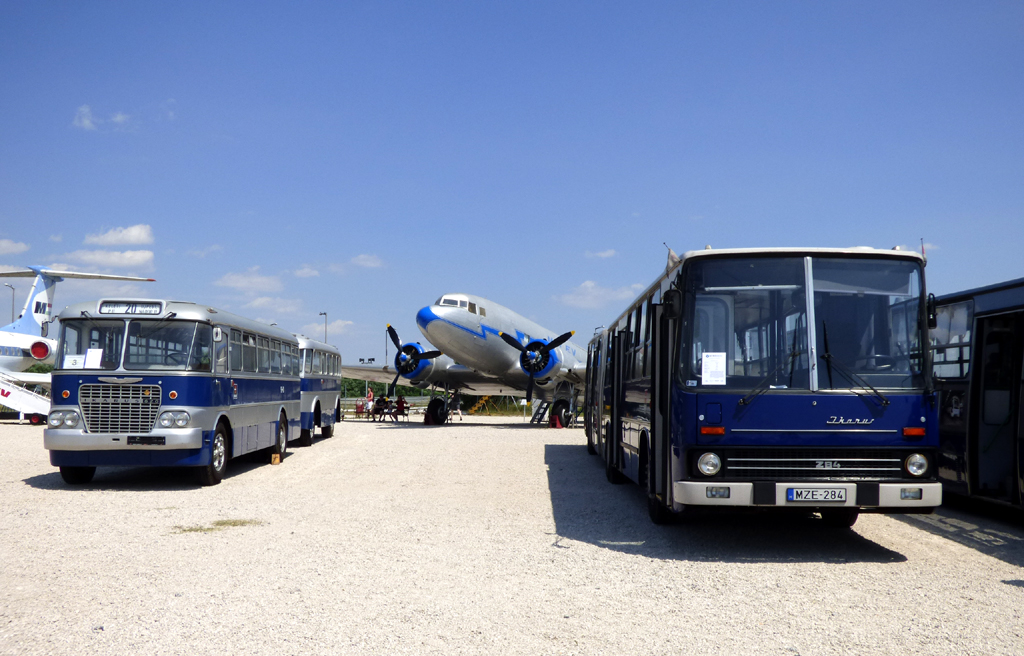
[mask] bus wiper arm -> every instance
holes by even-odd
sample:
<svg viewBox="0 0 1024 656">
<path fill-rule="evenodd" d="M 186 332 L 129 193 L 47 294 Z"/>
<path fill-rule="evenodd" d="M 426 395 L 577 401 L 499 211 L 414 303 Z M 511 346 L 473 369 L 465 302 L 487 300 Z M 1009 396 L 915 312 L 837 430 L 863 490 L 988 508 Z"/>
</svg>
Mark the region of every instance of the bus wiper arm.
<svg viewBox="0 0 1024 656">
<path fill-rule="evenodd" d="M 740 406 L 749 404 L 753 399 L 767 391 L 771 386 L 770 380 L 785 367 L 795 361 L 795 359 L 802 354 L 798 351 L 792 351 L 787 359 L 781 362 L 768 374 L 744 397 L 738 402 Z"/>
<path fill-rule="evenodd" d="M 837 372 L 844 376 L 847 380 L 855 386 L 859 386 L 861 389 L 868 390 L 878 399 L 883 407 L 888 406 L 890 402 L 887 397 L 871 385 L 846 365 L 836 359 L 827 350 L 825 355 L 821 356 L 829 367 L 834 366 Z"/>
</svg>

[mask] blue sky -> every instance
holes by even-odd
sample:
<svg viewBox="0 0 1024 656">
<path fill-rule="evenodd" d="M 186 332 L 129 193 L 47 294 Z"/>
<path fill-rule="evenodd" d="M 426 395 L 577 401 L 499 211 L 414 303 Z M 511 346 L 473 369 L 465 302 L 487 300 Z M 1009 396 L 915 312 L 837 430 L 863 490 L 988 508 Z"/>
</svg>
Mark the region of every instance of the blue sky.
<svg viewBox="0 0 1024 656">
<path fill-rule="evenodd" d="M 0 266 L 49 265 L 156 277 L 148 286 L 68 281 L 57 288 L 57 306 L 116 293 L 195 300 L 322 337 L 323 311 L 346 361 L 383 356 L 388 321 L 407 339 L 419 338 L 414 312 L 446 291 L 476 293 L 513 308 L 557 332 L 575 328 L 584 337 L 619 313 L 637 289 L 661 273 L 668 244 L 678 252 L 705 247 L 808 246 L 929 246 L 929 288 L 938 294 L 1024 276 L 1024 3 L 930 2 L 344 3 L 5 2 L 0 8 Z M 18 287 L 19 310 L 28 285 Z"/>
</svg>

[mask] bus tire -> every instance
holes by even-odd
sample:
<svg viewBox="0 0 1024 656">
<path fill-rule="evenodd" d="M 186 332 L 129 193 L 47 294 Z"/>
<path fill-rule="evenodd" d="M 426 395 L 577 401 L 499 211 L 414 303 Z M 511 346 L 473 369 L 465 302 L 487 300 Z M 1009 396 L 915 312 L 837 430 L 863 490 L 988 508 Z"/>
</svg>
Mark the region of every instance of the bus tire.
<svg viewBox="0 0 1024 656">
<path fill-rule="evenodd" d="M 60 466 L 60 474 L 65 483 L 72 485 L 81 485 L 88 484 L 93 479 L 96 469 L 96 467 Z"/>
<path fill-rule="evenodd" d="M 614 485 L 619 485 L 625 483 L 627 479 L 619 470 L 610 464 L 606 464 L 606 478 L 608 482 Z"/>
<path fill-rule="evenodd" d="M 200 485 L 211 486 L 219 484 L 223 478 L 226 468 L 228 448 L 227 432 L 224 423 L 219 423 L 212 439 L 210 463 L 198 469 Z"/>
<path fill-rule="evenodd" d="M 306 447 L 313 445 L 312 429 L 300 429 L 300 435 L 298 439 L 298 445 Z"/>
<path fill-rule="evenodd" d="M 832 528 L 851 528 L 856 522 L 859 516 L 858 509 L 839 508 L 835 509 L 830 509 L 820 510 L 821 519 L 825 526 Z"/>
<path fill-rule="evenodd" d="M 590 432 L 587 432 L 587 450 L 588 454 L 593 455 L 597 455 L 597 450 L 595 445 L 592 439 Z"/>
<path fill-rule="evenodd" d="M 272 463 L 274 454 L 279 456 L 282 463 L 287 449 L 287 419 L 285 413 L 282 412 L 279 419 L 275 442 L 270 449 L 270 460 Z"/>
<path fill-rule="evenodd" d="M 647 507 L 650 520 L 656 525 L 665 525 L 673 522 L 676 517 L 675 513 L 668 509 L 656 495 L 648 493 Z"/>
<path fill-rule="evenodd" d="M 333 436 L 333 425 L 322 425 L 320 433 L 322 438 L 327 439 Z"/>
</svg>

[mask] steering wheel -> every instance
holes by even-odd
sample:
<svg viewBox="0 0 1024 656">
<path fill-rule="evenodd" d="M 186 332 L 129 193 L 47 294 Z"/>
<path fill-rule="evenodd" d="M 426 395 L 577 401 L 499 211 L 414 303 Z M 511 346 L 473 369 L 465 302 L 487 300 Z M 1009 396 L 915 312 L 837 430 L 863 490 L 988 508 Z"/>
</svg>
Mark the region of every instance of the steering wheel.
<svg viewBox="0 0 1024 656">
<path fill-rule="evenodd" d="M 187 354 L 183 352 L 168 352 L 165 356 L 164 360 L 166 365 L 178 366 L 183 365 L 187 362 Z"/>
</svg>

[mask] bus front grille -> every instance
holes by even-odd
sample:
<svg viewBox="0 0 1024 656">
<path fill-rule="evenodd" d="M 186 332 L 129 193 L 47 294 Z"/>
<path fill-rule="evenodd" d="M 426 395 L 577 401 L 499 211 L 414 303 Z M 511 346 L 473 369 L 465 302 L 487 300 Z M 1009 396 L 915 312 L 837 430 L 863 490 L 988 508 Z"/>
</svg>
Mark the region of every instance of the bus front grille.
<svg viewBox="0 0 1024 656">
<path fill-rule="evenodd" d="M 149 433 L 153 427 L 158 414 L 162 396 L 160 386 L 130 385 L 85 384 L 79 388 L 79 402 L 88 432 L 93 433 Z"/>
<path fill-rule="evenodd" d="M 912 451 L 885 449 L 823 448 L 818 449 L 754 448 L 733 448 L 719 450 L 723 465 L 719 476 L 742 480 L 767 479 L 784 479 L 794 480 L 807 479 L 854 480 L 902 479 L 910 477 L 904 471 L 903 460 Z M 696 458 L 704 451 L 696 451 L 693 460 L 695 466 Z"/>
</svg>

